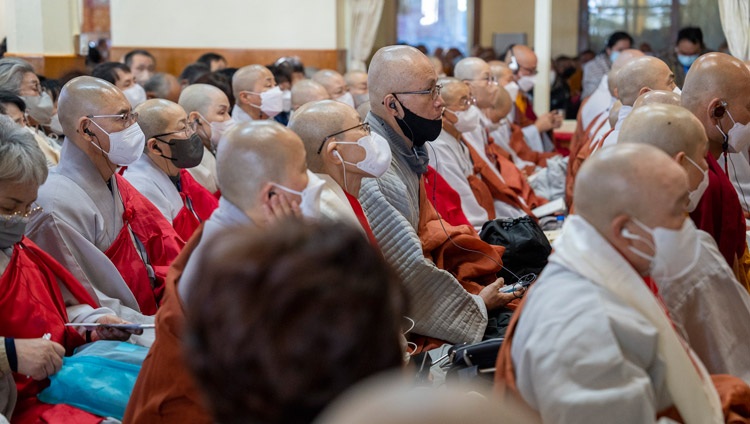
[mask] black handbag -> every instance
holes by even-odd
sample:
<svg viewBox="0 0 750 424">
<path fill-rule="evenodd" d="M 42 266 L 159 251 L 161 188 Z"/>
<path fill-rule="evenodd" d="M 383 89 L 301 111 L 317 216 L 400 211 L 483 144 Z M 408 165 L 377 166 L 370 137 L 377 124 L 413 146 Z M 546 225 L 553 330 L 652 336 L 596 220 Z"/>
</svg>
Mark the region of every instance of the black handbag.
<svg viewBox="0 0 750 424">
<path fill-rule="evenodd" d="M 480 238 L 487 243 L 506 247 L 502 259 L 504 268 L 498 273 L 498 277 L 503 277 L 507 284 L 512 284 L 529 274 L 538 275 L 546 265 L 552 249 L 547 237 L 534 219 L 528 216 L 514 219 L 497 219 L 485 222 L 480 233 Z"/>
</svg>

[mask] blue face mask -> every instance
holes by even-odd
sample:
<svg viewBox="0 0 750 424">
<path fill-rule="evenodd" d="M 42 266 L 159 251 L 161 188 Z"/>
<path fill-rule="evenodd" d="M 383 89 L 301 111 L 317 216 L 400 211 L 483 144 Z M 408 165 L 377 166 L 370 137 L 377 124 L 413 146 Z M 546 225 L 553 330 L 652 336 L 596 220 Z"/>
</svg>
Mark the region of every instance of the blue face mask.
<svg viewBox="0 0 750 424">
<path fill-rule="evenodd" d="M 612 51 L 609 56 L 611 63 L 614 63 L 615 61 L 619 56 L 621 52 L 619 51 Z"/>
<path fill-rule="evenodd" d="M 694 54 L 696 55 L 684 55 L 678 54 L 677 57 L 678 61 L 682 66 L 686 67 L 690 67 L 699 56 L 700 55 Z"/>
</svg>

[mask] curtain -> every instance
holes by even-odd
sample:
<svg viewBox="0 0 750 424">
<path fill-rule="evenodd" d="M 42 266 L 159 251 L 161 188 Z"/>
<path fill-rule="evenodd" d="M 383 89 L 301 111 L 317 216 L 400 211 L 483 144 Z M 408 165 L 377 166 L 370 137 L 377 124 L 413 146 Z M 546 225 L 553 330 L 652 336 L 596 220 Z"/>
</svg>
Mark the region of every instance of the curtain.
<svg viewBox="0 0 750 424">
<path fill-rule="evenodd" d="M 731 54 L 741 60 L 745 61 L 750 59 L 750 0 L 718 0 L 722 27 L 727 40 L 728 46 Z"/>
<path fill-rule="evenodd" d="M 351 15 L 349 33 L 349 52 L 348 71 L 358 70 L 367 71 L 365 62 L 370 56 L 383 10 L 384 0 L 348 0 Z"/>
</svg>

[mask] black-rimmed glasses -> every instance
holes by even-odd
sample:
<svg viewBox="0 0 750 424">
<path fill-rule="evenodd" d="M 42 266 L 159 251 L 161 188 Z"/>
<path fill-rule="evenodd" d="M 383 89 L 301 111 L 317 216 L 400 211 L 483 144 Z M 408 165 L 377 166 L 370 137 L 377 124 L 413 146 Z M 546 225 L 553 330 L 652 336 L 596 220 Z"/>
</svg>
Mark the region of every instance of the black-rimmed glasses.
<svg viewBox="0 0 750 424">
<path fill-rule="evenodd" d="M 429 94 L 432 96 L 432 100 L 436 100 L 440 95 L 441 90 L 443 85 L 437 84 L 433 88 L 425 90 L 397 92 L 391 93 L 395 95 L 402 94 L 408 95 L 412 94 L 425 95 Z"/>
<path fill-rule="evenodd" d="M 362 123 L 353 127 L 346 129 L 340 131 L 329 135 L 324 138 L 318 150 L 317 149 L 317 154 L 320 154 L 325 143 L 331 138 L 344 133 L 350 131 L 361 128 L 366 134 L 366 135 L 370 135 L 370 123 Z"/>
</svg>

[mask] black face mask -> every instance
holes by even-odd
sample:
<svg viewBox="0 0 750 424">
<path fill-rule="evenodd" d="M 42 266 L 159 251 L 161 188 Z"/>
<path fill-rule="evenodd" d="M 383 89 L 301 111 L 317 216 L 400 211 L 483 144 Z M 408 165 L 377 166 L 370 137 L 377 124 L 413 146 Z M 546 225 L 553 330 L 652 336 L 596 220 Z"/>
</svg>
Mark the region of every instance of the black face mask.
<svg viewBox="0 0 750 424">
<path fill-rule="evenodd" d="M 417 147 L 421 147 L 428 141 L 436 140 L 442 130 L 442 116 L 434 120 L 424 118 L 415 114 L 407 108 L 399 101 L 404 111 L 404 118 L 396 118 L 397 123 L 402 131 L 412 142 Z"/>
<path fill-rule="evenodd" d="M 173 156 L 169 157 L 161 154 L 161 156 L 172 161 L 177 168 L 191 168 L 197 166 L 202 160 L 204 151 L 202 141 L 200 137 L 197 133 L 193 133 L 188 139 L 173 139 L 170 141 L 166 141 L 156 138 L 159 141 L 169 145 Z"/>
</svg>

